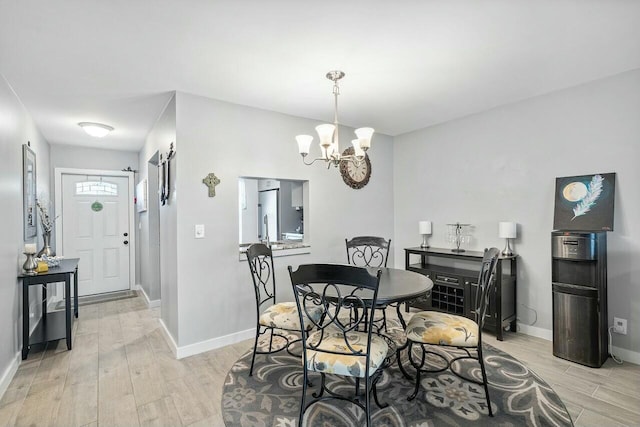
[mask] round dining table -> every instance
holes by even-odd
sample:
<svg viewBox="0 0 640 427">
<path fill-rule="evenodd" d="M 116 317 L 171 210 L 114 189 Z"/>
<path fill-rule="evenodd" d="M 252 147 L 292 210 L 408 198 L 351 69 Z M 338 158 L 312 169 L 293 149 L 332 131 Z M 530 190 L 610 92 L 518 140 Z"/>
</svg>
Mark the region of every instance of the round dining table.
<svg viewBox="0 0 640 427">
<path fill-rule="evenodd" d="M 416 299 L 425 296 L 433 288 L 433 283 L 430 279 L 423 275 L 415 272 L 401 269 L 381 267 L 377 268 L 372 267 L 368 267 L 370 274 L 375 275 L 379 269 L 381 273 L 377 301 L 377 305 L 384 306 L 393 303 L 401 303 Z"/>
</svg>

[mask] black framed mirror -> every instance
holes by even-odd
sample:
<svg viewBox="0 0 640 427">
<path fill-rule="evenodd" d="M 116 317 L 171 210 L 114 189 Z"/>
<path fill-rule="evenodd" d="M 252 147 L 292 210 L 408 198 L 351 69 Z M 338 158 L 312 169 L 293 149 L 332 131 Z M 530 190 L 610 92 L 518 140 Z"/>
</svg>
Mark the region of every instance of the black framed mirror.
<svg viewBox="0 0 640 427">
<path fill-rule="evenodd" d="M 37 222 L 36 199 L 36 157 L 35 153 L 27 144 L 23 144 L 23 213 L 24 235 L 25 240 L 31 239 L 37 235 Z"/>
</svg>

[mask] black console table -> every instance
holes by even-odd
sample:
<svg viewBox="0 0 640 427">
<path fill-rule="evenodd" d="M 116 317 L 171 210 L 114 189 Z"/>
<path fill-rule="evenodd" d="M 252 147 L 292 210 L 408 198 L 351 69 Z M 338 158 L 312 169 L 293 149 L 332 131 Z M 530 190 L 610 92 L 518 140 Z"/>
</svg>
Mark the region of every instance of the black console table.
<svg viewBox="0 0 640 427">
<path fill-rule="evenodd" d="M 466 251 L 457 253 L 445 248 L 415 248 L 405 248 L 405 269 L 423 274 L 430 278 L 434 284 L 431 295 L 423 301 L 412 302 L 411 305 L 422 309 L 442 311 L 473 318 L 478 277 L 484 253 L 479 251 Z M 485 317 L 485 329 L 494 331 L 498 340 L 503 340 L 503 329 L 509 327 L 512 332 L 516 330 L 517 303 L 516 298 L 517 254 L 513 256 L 501 256 L 498 260 L 496 274 L 497 280 L 490 294 L 489 305 Z M 470 266 L 465 268 L 441 265 L 443 258 L 448 259 L 450 263 L 464 264 Z M 508 272 L 502 271 L 507 263 Z"/>
<path fill-rule="evenodd" d="M 74 299 L 74 316 L 78 318 L 78 279 L 77 274 L 79 258 L 72 259 L 63 259 L 58 267 L 50 267 L 48 271 L 32 275 L 21 274 L 17 277 L 22 280 L 23 292 L 23 337 L 22 360 L 26 359 L 31 346 L 37 344 L 41 344 L 66 338 L 67 349 L 72 350 L 72 323 L 73 319 L 71 309 L 71 277 L 73 273 Z M 33 332 L 29 334 L 30 329 L 29 322 L 29 287 L 33 285 L 42 285 L 42 317 Z M 47 284 L 65 281 L 65 310 L 47 313 Z"/>
</svg>

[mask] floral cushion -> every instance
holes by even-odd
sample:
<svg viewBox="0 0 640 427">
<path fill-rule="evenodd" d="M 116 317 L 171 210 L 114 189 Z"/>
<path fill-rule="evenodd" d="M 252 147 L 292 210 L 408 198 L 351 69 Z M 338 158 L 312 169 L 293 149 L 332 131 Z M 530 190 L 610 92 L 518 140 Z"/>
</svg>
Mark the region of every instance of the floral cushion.
<svg viewBox="0 0 640 427">
<path fill-rule="evenodd" d="M 325 330 L 323 339 L 317 350 L 307 349 L 307 368 L 312 371 L 364 378 L 366 358 L 365 356 L 344 355 L 324 352 L 319 350 L 342 352 L 348 352 L 352 351 L 347 347 L 342 330 Z M 370 354 L 370 376 L 380 367 L 388 352 L 388 343 L 378 335 L 372 335 Z M 347 332 L 347 338 L 353 350 L 366 352 L 367 333 L 361 332 Z M 316 331 L 309 336 L 306 343 L 314 345 L 319 342 L 321 331 Z"/>
<path fill-rule="evenodd" d="M 301 331 L 297 306 L 295 302 L 281 302 L 273 305 L 269 307 L 259 316 L 259 324 L 267 327 L 297 331 Z M 319 307 L 310 307 L 308 315 L 317 323 L 322 315 L 322 309 Z M 309 330 L 314 326 L 310 323 L 306 325 L 306 329 Z"/>
<path fill-rule="evenodd" d="M 478 345 L 478 325 L 472 320 L 461 316 L 432 311 L 425 311 L 414 314 L 410 320 L 406 328 L 406 334 L 408 339 L 412 341 L 426 344 L 445 345 L 461 347 L 473 347 Z"/>
</svg>

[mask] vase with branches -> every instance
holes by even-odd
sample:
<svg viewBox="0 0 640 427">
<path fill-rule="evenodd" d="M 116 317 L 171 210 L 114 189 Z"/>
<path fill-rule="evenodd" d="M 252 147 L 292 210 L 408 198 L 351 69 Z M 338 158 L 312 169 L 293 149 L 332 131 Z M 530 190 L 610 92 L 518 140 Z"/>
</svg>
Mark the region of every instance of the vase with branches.
<svg viewBox="0 0 640 427">
<path fill-rule="evenodd" d="M 41 199 L 37 199 L 36 204 L 40 217 L 43 235 L 43 248 L 38 252 L 37 257 L 41 257 L 45 255 L 49 257 L 55 256 L 55 252 L 53 250 L 50 245 L 51 236 L 51 232 L 53 228 L 53 223 L 57 217 L 52 219 L 49 214 L 48 209 L 46 205 Z"/>
</svg>

